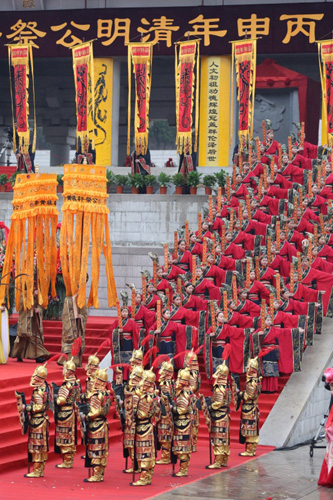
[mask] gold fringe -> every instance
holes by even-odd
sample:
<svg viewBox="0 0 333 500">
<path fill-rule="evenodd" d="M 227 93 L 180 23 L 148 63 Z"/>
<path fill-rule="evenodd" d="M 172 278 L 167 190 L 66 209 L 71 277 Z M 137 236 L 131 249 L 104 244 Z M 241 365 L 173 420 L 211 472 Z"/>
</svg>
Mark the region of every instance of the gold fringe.
<svg viewBox="0 0 333 500">
<path fill-rule="evenodd" d="M 127 149 L 126 151 L 128 156 L 130 153 L 130 138 L 131 118 L 131 50 L 129 45 L 128 52 L 128 105 L 127 126 Z"/>
</svg>

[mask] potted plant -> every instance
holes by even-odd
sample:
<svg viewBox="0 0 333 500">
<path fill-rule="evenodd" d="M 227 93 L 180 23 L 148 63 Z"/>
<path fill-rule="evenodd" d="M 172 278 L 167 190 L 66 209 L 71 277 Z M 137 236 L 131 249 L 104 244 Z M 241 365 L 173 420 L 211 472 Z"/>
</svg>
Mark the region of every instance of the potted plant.
<svg viewBox="0 0 333 500">
<path fill-rule="evenodd" d="M 132 175 L 130 174 L 128 174 L 128 183 L 132 188 L 132 194 L 137 194 L 139 193 L 139 189 L 144 187 L 145 183 L 144 184 L 144 179 L 142 175 L 138 173 Z"/>
<path fill-rule="evenodd" d="M 203 177 L 203 183 L 205 187 L 205 194 L 207 195 L 211 195 L 212 193 L 212 189 L 216 184 L 216 177 L 213 175 L 212 174 L 208 174 Z"/>
<path fill-rule="evenodd" d="M 107 192 L 109 193 L 111 189 L 111 186 L 114 181 L 115 177 L 113 173 L 110 169 L 108 169 L 106 170 L 107 184 Z"/>
<path fill-rule="evenodd" d="M 187 183 L 190 187 L 190 194 L 193 195 L 197 194 L 197 188 L 200 183 L 202 174 L 199 173 L 195 171 L 192 171 L 188 174 L 187 179 Z"/>
<path fill-rule="evenodd" d="M 185 185 L 186 181 L 185 177 L 183 174 L 179 173 L 175 174 L 174 174 L 172 178 L 172 181 L 176 188 L 176 194 L 182 194 L 183 190 L 183 186 Z"/>
<path fill-rule="evenodd" d="M 122 194 L 124 190 L 124 186 L 127 185 L 128 181 L 127 176 L 123 175 L 115 175 L 114 181 L 116 186 L 116 194 Z"/>
<path fill-rule="evenodd" d="M 170 185 L 172 180 L 172 177 L 163 172 L 161 172 L 157 179 L 160 185 L 160 194 L 165 194 L 167 193 L 167 189 Z"/>
<path fill-rule="evenodd" d="M 57 180 L 58 184 L 57 187 L 57 191 L 58 193 L 62 193 L 63 191 L 63 178 L 62 174 L 58 174 L 60 175 L 57 175 Z"/>
<path fill-rule="evenodd" d="M 152 175 L 146 175 L 143 177 L 146 188 L 146 194 L 153 194 L 153 186 L 156 181 L 156 176 Z"/>
<path fill-rule="evenodd" d="M 6 190 L 6 183 L 8 182 L 7 175 L 5 174 L 1 174 L 0 177 L 0 192 L 5 192 Z"/>
<path fill-rule="evenodd" d="M 222 169 L 218 172 L 214 173 L 218 186 L 222 188 L 222 192 L 223 194 L 225 190 L 226 180 L 226 174 L 224 170 Z"/>
<path fill-rule="evenodd" d="M 9 181 L 10 182 L 12 187 L 14 187 L 16 181 L 16 177 L 18 174 L 17 170 L 16 172 L 15 172 L 10 176 Z"/>
</svg>

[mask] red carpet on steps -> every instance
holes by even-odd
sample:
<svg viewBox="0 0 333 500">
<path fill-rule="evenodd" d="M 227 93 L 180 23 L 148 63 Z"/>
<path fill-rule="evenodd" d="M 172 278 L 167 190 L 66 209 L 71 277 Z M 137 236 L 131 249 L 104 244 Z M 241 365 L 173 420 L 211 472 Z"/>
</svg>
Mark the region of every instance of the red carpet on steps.
<svg viewBox="0 0 333 500">
<path fill-rule="evenodd" d="M 121 473 L 125 462 L 122 456 L 121 442 L 110 445 L 110 453 L 106 470 L 104 482 L 95 484 L 84 483 L 83 479 L 87 476 L 87 469 L 85 469 L 78 453 L 76 457 L 73 469 L 69 470 L 56 469 L 55 464 L 60 462 L 59 458 L 48 462 L 46 466 L 44 478 L 36 479 L 23 478 L 26 468 L 3 473 L 1 477 L 0 500 L 17 500 L 23 496 L 37 500 L 72 500 L 87 499 L 110 500 L 135 500 L 148 499 L 178 487 L 198 480 L 221 471 L 211 471 L 204 468 L 209 459 L 208 446 L 200 445 L 197 452 L 192 454 L 188 478 L 182 478 L 172 477 L 172 465 L 156 466 L 152 484 L 145 487 L 135 487 L 129 486 L 133 476 Z M 238 452 L 242 451 L 243 447 L 233 445 L 230 456 L 228 469 L 244 463 L 249 460 L 238 456 Z M 258 447 L 258 456 L 265 454 L 274 449 L 269 447 Z M 139 475 L 135 475 L 138 480 Z"/>
<path fill-rule="evenodd" d="M 120 429 L 119 420 L 115 418 L 113 406 L 109 414 L 110 436 L 110 453 L 105 483 L 93 486 L 82 482 L 87 475 L 80 458 L 83 448 L 78 451 L 74 470 L 61 472 L 53 467 L 55 460 L 60 461 L 53 452 L 54 434 L 54 417 L 50 412 L 50 448 L 49 459 L 45 477 L 40 480 L 22 478 L 27 462 L 27 436 L 22 435 L 19 425 L 14 390 L 24 391 L 29 402 L 31 393 L 30 378 L 36 366 L 35 361 L 26 361 L 19 363 L 10 358 L 8 364 L 0 366 L 0 469 L 2 484 L 6 484 L 6 495 L 2 486 L 0 493 L 0 500 L 5 499 L 18 498 L 17 494 L 18 488 L 27 490 L 35 500 L 45 497 L 46 490 L 49 498 L 65 499 L 76 498 L 109 498 L 110 494 L 115 498 L 131 498 L 135 499 L 146 498 L 156 495 L 180 485 L 197 480 L 213 473 L 205 468 L 209 461 L 208 434 L 203 415 L 201 415 L 198 440 L 198 452 L 192 455 L 190 475 L 187 479 L 171 478 L 171 466 L 157 466 L 152 486 L 143 488 L 128 487 L 131 480 L 127 475 L 121 473 L 123 466 L 121 443 L 122 434 Z M 94 353 L 116 323 L 116 318 L 106 317 L 89 317 L 86 329 L 86 348 L 83 358 L 83 367 L 89 355 Z M 44 321 L 45 345 L 52 355 L 60 352 L 61 340 L 61 321 Z M 238 456 L 238 452 L 245 448 L 238 444 L 240 411 L 235 412 L 232 406 L 231 415 L 231 449 L 230 466 L 233 467 L 247 460 Z M 278 394 L 262 394 L 259 399 L 260 413 L 260 425 L 262 425 L 278 397 Z M 62 369 L 54 361 L 48 364 L 48 382 L 62 383 Z M 202 380 L 201 392 L 207 396 L 212 393 L 204 371 L 202 359 L 199 357 Z M 85 378 L 84 368 L 79 368 L 76 373 L 83 386 Z M 258 455 L 272 451 L 270 447 L 258 447 Z M 283 389 L 288 377 L 280 377 L 279 392 Z M 106 348 L 101 353 L 101 359 L 108 353 Z M 241 379 L 241 387 L 244 382 L 244 375 Z M 14 317 L 11 322 L 16 322 Z"/>
</svg>

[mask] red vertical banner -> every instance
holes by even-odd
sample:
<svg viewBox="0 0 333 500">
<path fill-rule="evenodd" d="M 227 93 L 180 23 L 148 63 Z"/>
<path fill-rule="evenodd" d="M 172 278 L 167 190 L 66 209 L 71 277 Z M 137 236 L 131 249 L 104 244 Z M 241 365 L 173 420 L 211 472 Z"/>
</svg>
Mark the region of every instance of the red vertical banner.
<svg viewBox="0 0 333 500">
<path fill-rule="evenodd" d="M 318 42 L 319 62 L 323 100 L 323 114 L 322 118 L 323 122 L 322 127 L 326 132 L 327 136 L 327 144 L 332 147 L 333 143 L 333 40 L 325 40 L 327 41 Z"/>
<path fill-rule="evenodd" d="M 76 96 L 75 97 L 76 103 L 77 125 L 77 150 L 81 149 L 81 153 L 88 153 L 89 142 L 94 150 L 94 145 L 95 113 L 93 84 L 94 80 L 93 50 L 91 41 L 77 45 L 72 50 L 73 66 Z"/>
<path fill-rule="evenodd" d="M 152 65 L 153 45 L 149 43 L 128 44 L 128 79 L 129 83 L 128 106 L 128 126 L 127 149 L 127 154 L 130 154 L 130 133 L 131 111 L 131 83 L 132 63 L 135 82 L 135 106 L 134 129 L 134 138 L 136 151 L 142 154 L 146 154 L 148 146 L 149 120 L 149 109 L 151 86 L 151 73 Z"/>
<path fill-rule="evenodd" d="M 255 89 L 256 63 L 256 39 L 245 40 L 232 42 L 232 51 L 233 65 L 235 65 L 237 89 L 237 98 L 239 105 L 239 139 L 240 151 L 247 145 L 247 140 L 252 140 L 253 132 L 253 124 Z"/>
<path fill-rule="evenodd" d="M 181 154 L 185 150 L 191 154 L 192 150 L 197 151 L 197 145 L 199 114 L 198 104 L 199 100 L 199 46 L 200 40 L 193 40 L 195 41 L 179 42 L 175 44 L 176 84 L 176 125 L 177 133 L 176 137 L 177 151 Z M 192 135 L 193 121 L 194 123 L 194 146 L 192 143 Z M 193 108 L 195 108 L 195 115 L 193 119 Z M 194 72 L 196 68 L 196 76 Z"/>
<path fill-rule="evenodd" d="M 28 120 L 29 118 L 29 81 L 31 80 L 32 84 L 33 114 L 35 123 L 35 108 L 34 91 L 33 70 L 32 49 L 31 45 L 26 44 L 8 45 L 9 65 L 10 85 L 12 100 L 12 117 L 14 134 L 13 139 L 14 143 L 13 147 L 14 151 L 23 154 L 27 154 L 29 149 L 30 139 L 30 132 Z M 35 150 L 36 136 L 36 128 L 34 124 L 33 139 L 31 148 L 32 154 Z M 19 142 L 17 151 L 16 136 L 18 136 Z M 12 74 L 11 67 L 14 69 Z"/>
</svg>

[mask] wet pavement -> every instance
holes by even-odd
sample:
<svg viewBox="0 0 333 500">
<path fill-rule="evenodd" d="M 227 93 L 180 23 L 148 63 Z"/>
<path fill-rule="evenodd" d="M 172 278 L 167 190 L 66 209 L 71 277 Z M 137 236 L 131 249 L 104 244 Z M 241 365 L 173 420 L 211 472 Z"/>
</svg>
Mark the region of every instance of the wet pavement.
<svg viewBox="0 0 333 500">
<path fill-rule="evenodd" d="M 210 500 L 214 499 L 233 500 L 333 500 L 333 488 L 318 487 L 317 482 L 320 472 L 325 451 L 324 449 L 314 449 L 313 458 L 309 454 L 309 446 L 304 446 L 293 450 L 275 451 L 242 465 L 196 482 L 155 497 L 158 500 L 178 500 L 190 498 L 194 500 Z"/>
</svg>

